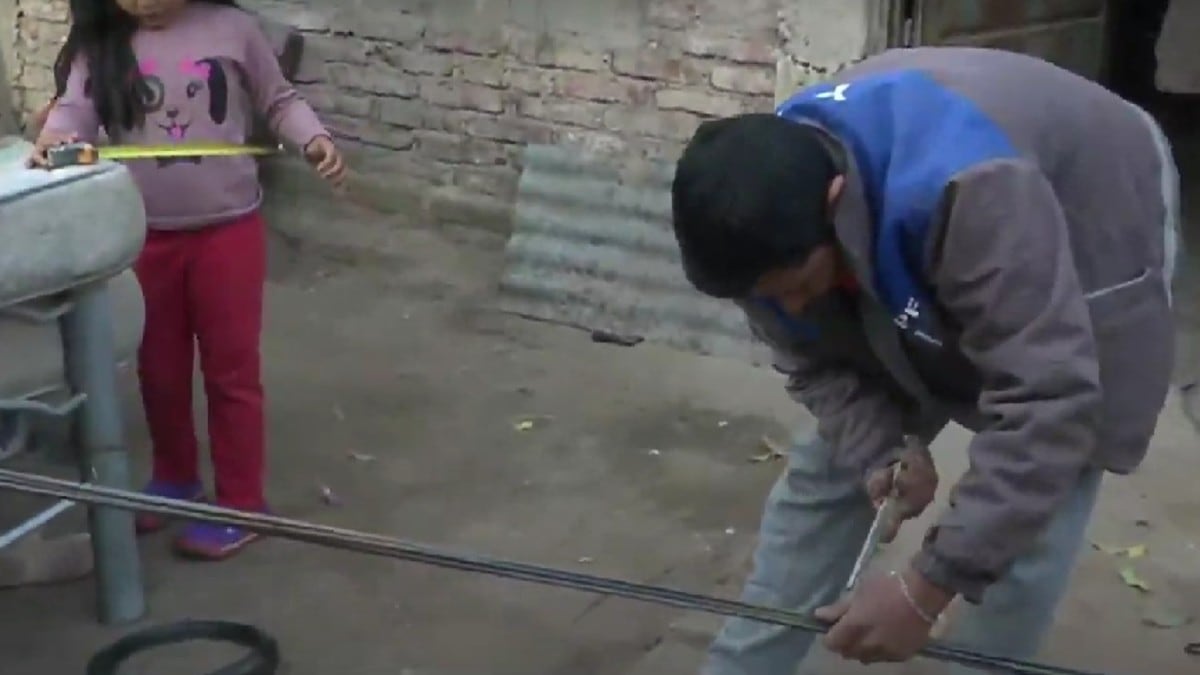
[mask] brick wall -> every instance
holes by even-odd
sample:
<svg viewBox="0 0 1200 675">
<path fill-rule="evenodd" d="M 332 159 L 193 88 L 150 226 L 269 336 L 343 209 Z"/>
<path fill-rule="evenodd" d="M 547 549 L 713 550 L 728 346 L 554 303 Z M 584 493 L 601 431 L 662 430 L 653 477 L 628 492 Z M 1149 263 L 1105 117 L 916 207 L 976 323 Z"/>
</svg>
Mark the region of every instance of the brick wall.
<svg viewBox="0 0 1200 675">
<path fill-rule="evenodd" d="M 67 33 L 67 0 L 7 0 L 11 5 L 14 21 L 6 24 L 15 27 L 13 33 L 6 37 L 4 44 L 8 45 L 4 58 L 14 106 L 19 117 L 23 118 L 38 109 L 48 101 L 53 92 L 52 66 L 58 50 Z"/>
<path fill-rule="evenodd" d="M 512 188 L 514 148 L 525 142 L 570 142 L 613 153 L 657 157 L 673 155 L 701 118 L 755 109 L 770 109 L 774 87 L 776 16 L 774 0 L 743 1 L 736 16 L 704 7 L 730 4 L 718 1 L 654 0 L 648 3 L 645 47 L 612 50 L 602 47 L 603 36 L 550 34 L 512 25 L 471 32 L 431 28 L 421 15 L 381 9 L 374 17 L 335 14 L 307 28 L 311 57 L 306 73 L 313 81 L 302 89 L 340 134 L 356 143 L 408 153 L 415 163 L 446 169 L 449 178 L 503 196 Z"/>
<path fill-rule="evenodd" d="M 624 12 L 628 31 L 538 25 L 516 9 L 522 2 L 490 3 L 509 12 L 481 21 L 468 3 L 401 0 L 375 5 L 347 0 L 244 0 L 243 5 L 300 28 L 307 38 L 300 88 L 362 168 L 350 189 L 370 208 L 428 221 L 505 226 L 519 173 L 520 148 L 527 143 L 565 143 L 611 155 L 617 161 L 674 157 L 702 118 L 772 108 L 780 0 L 591 0 L 561 1 L 556 12 L 573 4 L 594 11 L 611 2 L 614 12 Z M 45 101 L 51 88 L 50 63 L 65 31 L 66 0 L 13 0 L 18 4 L 16 60 L 9 64 L 17 105 L 28 113 Z M 280 191 L 304 197 L 314 190 L 303 173 L 283 167 L 273 172 Z M 301 236 L 311 229 L 302 223 L 295 225 Z M 462 7 L 456 23 L 450 6 Z"/>
<path fill-rule="evenodd" d="M 674 157 L 701 119 L 751 110 L 770 110 L 773 101 L 777 34 L 777 0 L 745 0 L 739 4 L 711 0 L 650 0 L 639 18 L 638 40 L 614 40 L 603 34 L 565 33 L 507 23 L 479 30 L 467 12 L 460 25 L 435 25 L 427 14 L 390 9 L 327 12 L 310 0 L 303 15 L 274 3 L 268 11 L 279 19 L 289 16 L 306 31 L 307 57 L 300 87 L 345 145 L 368 155 L 391 176 L 401 174 L 425 196 L 422 211 L 435 221 L 461 219 L 463 201 L 482 207 L 466 211 L 468 218 L 490 218 L 503 227 L 518 178 L 520 148 L 527 143 L 566 143 L 613 156 L 616 161 Z M 605 46 L 635 42 L 637 46 Z"/>
</svg>

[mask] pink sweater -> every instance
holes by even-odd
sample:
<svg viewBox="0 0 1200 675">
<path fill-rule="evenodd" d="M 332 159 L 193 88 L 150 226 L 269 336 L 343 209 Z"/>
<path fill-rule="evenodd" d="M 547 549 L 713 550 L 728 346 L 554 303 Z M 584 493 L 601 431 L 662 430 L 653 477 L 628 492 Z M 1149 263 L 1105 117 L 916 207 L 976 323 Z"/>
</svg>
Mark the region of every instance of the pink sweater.
<svg viewBox="0 0 1200 675">
<path fill-rule="evenodd" d="M 314 112 L 282 75 L 276 58 L 255 17 L 239 9 L 192 2 L 174 24 L 163 30 L 141 30 L 134 35 L 133 44 L 142 76 L 152 92 L 143 129 L 107 130 L 110 137 L 123 144 L 156 144 L 186 142 L 210 142 L 245 143 L 256 112 L 267 119 L 270 127 L 280 138 L 301 149 L 318 136 L 328 134 Z M 262 199 L 256 159 L 248 156 L 136 161 L 126 163 L 143 194 L 149 227 L 160 229 L 190 229 L 226 221 L 258 209 Z M 77 134 L 81 140 L 95 142 L 101 127 L 91 99 L 86 64 L 81 58 L 73 68 L 64 94 L 52 110 L 44 127 L 47 131 Z"/>
</svg>

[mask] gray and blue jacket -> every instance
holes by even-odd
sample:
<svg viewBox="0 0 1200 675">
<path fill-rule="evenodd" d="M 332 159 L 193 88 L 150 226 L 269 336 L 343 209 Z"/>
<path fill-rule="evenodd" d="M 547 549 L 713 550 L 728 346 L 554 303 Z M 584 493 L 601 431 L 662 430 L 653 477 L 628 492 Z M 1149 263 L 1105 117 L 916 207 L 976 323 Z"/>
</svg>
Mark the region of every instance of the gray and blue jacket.
<svg viewBox="0 0 1200 675">
<path fill-rule="evenodd" d="M 1087 466 L 1123 473 L 1134 470 L 1144 458 L 1168 389 L 1173 349 L 1168 250 L 1177 210 L 1177 176 L 1162 134 L 1146 114 L 1100 86 L 1035 58 L 1002 51 L 966 48 L 921 48 L 885 52 L 800 92 L 777 108 L 779 116 L 821 129 L 843 168 L 847 184 L 833 214 L 838 243 L 862 289 L 848 316 L 789 320 L 759 306 L 744 304 L 754 331 L 772 347 L 791 394 L 818 418 L 820 436 L 835 446 L 839 460 L 866 473 L 890 462 L 901 448 L 904 432 L 932 436 L 952 419 L 977 432 L 969 448 L 970 466 L 914 563 L 931 580 L 976 601 L 1036 539 Z"/>
</svg>

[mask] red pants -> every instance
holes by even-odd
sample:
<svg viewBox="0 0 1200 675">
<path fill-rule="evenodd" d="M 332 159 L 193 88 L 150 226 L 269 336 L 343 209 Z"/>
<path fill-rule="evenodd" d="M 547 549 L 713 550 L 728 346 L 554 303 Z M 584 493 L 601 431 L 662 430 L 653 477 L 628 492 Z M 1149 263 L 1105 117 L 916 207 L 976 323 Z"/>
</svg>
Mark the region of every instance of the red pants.
<svg viewBox="0 0 1200 675">
<path fill-rule="evenodd" d="M 193 388 L 194 354 L 198 348 L 208 407 L 208 425 L 217 501 L 222 506 L 247 510 L 264 509 L 265 428 L 260 348 L 266 266 L 265 224 L 257 211 L 224 224 L 183 231 L 151 231 L 135 267 L 145 297 L 146 317 L 144 334 L 139 353 L 139 374 L 144 407 L 153 447 L 153 480 L 188 486 L 199 481 L 199 453 L 193 418 Z"/>
</svg>

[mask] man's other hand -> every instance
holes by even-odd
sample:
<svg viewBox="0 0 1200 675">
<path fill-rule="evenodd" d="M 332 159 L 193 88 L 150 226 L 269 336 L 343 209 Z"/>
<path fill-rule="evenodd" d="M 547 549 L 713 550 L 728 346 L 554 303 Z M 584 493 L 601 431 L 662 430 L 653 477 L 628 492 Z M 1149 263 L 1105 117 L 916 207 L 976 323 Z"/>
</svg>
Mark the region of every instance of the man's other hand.
<svg viewBox="0 0 1200 675">
<path fill-rule="evenodd" d="M 933 459 L 927 448 L 921 446 L 908 448 L 898 457 L 899 471 L 893 465 L 873 471 L 867 480 L 866 489 L 876 509 L 880 508 L 885 500 L 894 494 L 898 501 L 895 515 L 883 537 L 883 542 L 891 542 L 896 536 L 903 522 L 918 517 L 932 503 L 936 495 L 938 484 L 938 476 Z"/>
<path fill-rule="evenodd" d="M 920 574 L 911 569 L 902 574 L 868 576 L 851 596 L 832 605 L 816 610 L 815 618 L 833 624 L 823 640 L 830 651 L 847 659 L 867 664 L 882 662 L 900 662 L 909 660 L 929 643 L 931 630 L 953 595 L 928 583 Z"/>
</svg>

